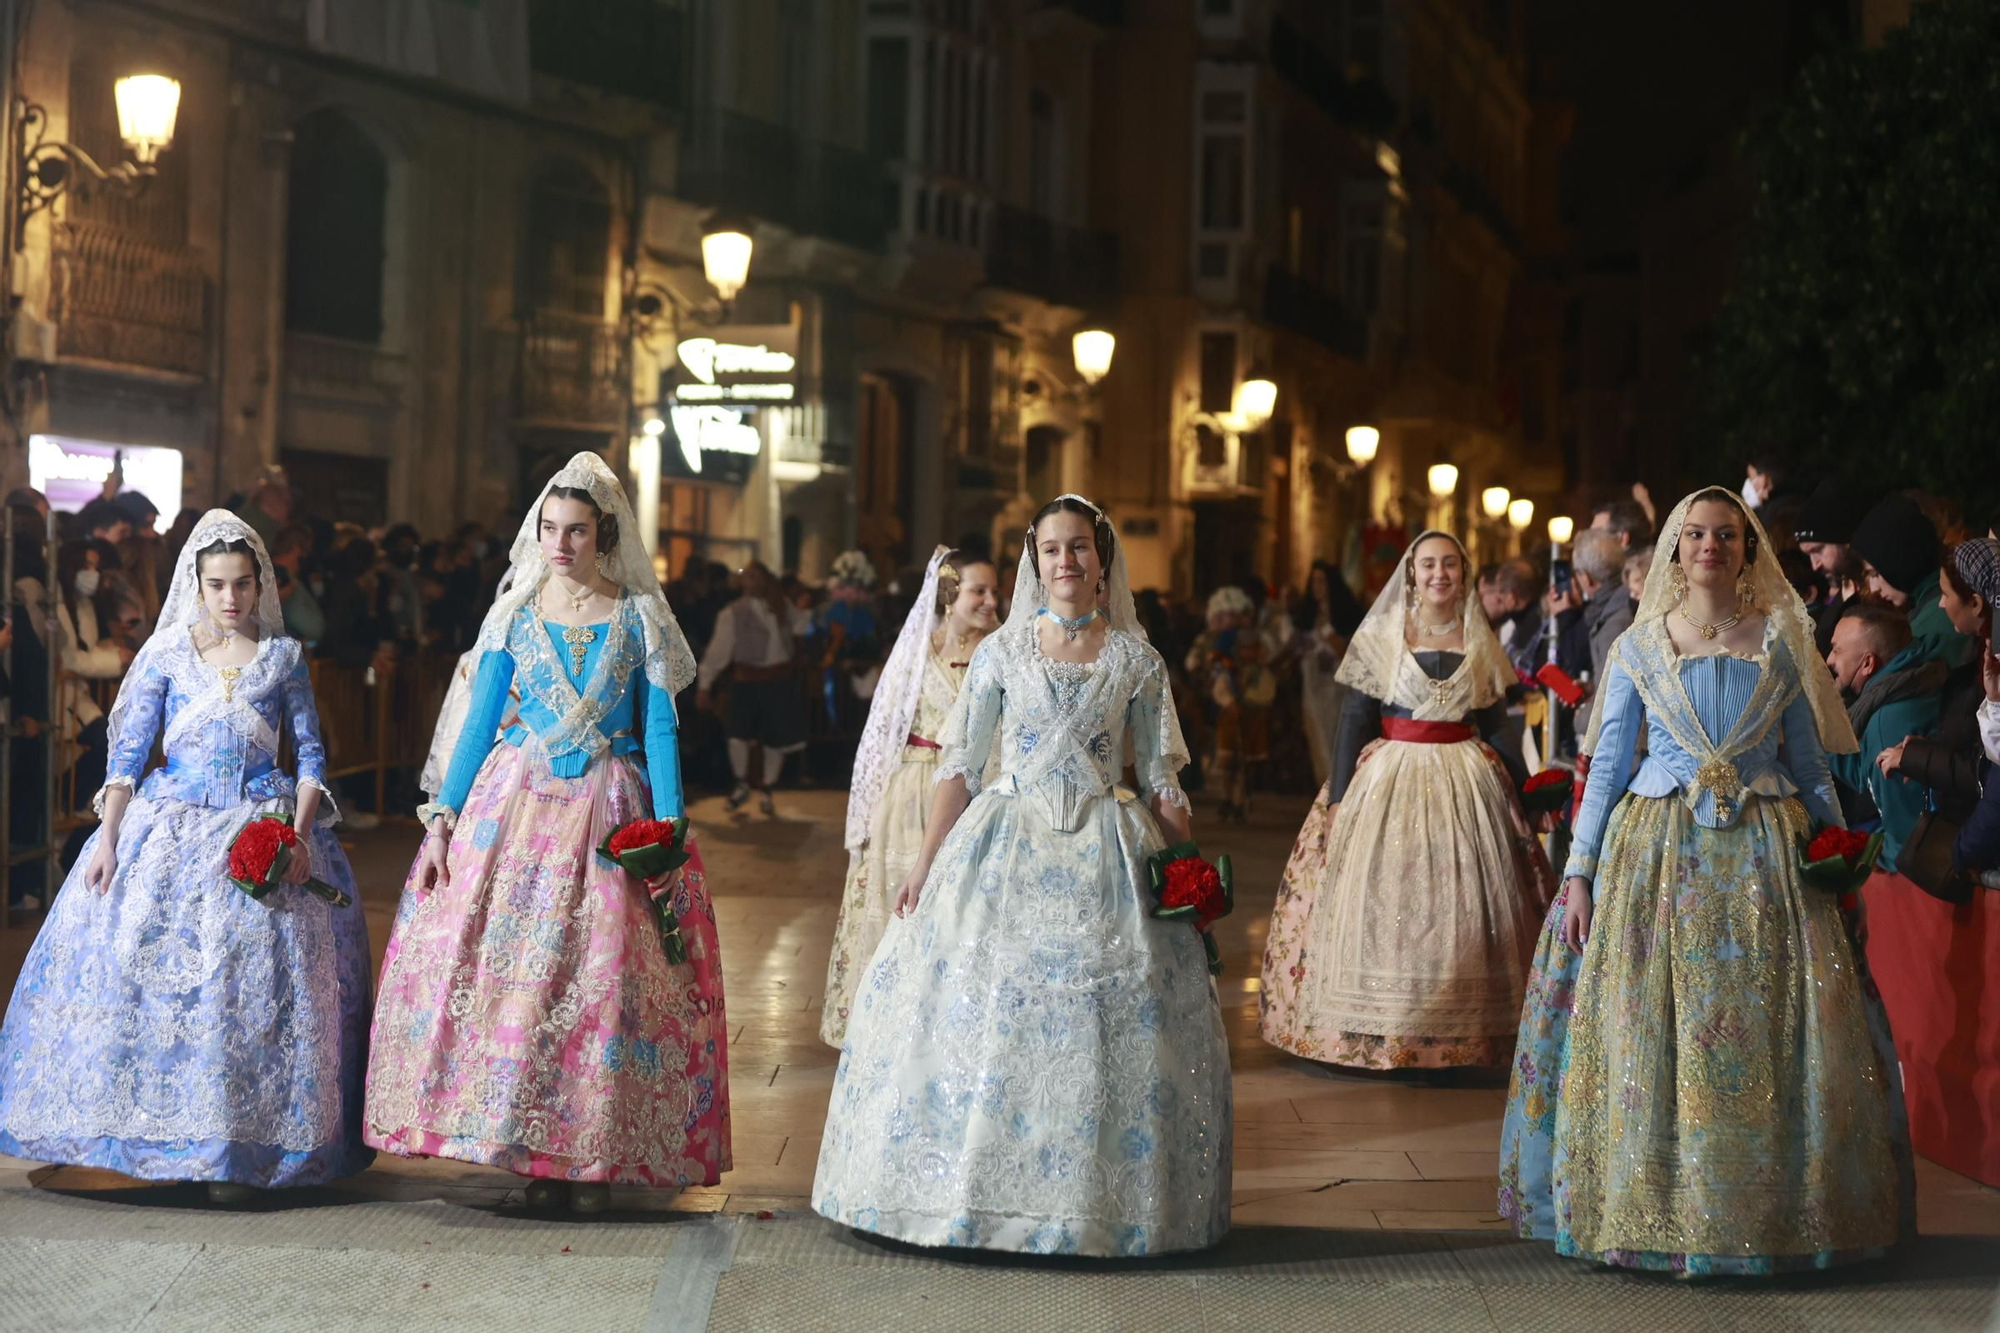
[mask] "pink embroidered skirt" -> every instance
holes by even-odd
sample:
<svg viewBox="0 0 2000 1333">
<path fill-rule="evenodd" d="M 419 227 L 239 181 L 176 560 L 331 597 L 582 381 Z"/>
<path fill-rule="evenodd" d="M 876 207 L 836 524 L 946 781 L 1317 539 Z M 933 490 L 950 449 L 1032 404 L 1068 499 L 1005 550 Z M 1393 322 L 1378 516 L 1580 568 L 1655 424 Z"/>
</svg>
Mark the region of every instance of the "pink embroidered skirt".
<svg viewBox="0 0 2000 1333">
<path fill-rule="evenodd" d="M 696 846 L 674 895 L 688 961 L 669 964 L 644 885 L 595 853 L 610 830 L 653 812 L 643 772 L 624 757 L 604 756 L 579 778 L 554 777 L 541 759 L 503 742 L 485 762 L 453 833 L 448 858 L 450 881 L 419 897 L 413 871 L 390 939 L 376 1002 L 365 1104 L 365 1141 L 386 1152 L 480 1162 L 527 1176 L 672 1187 L 715 1183 L 732 1164 L 723 983 L 714 913 Z"/>
</svg>

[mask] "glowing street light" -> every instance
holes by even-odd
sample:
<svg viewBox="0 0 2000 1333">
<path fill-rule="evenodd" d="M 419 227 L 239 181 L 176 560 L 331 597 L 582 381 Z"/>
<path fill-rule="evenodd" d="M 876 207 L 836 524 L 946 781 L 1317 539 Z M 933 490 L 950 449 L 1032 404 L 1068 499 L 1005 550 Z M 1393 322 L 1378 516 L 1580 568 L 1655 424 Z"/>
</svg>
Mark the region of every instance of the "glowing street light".
<svg viewBox="0 0 2000 1333">
<path fill-rule="evenodd" d="M 1428 482 L 1430 491 L 1433 496 L 1442 499 L 1450 496 L 1455 492 L 1459 477 L 1459 469 L 1454 465 L 1447 463 L 1433 464 L 1428 471 Z"/>
<path fill-rule="evenodd" d="M 1072 348 L 1075 367 L 1087 384 L 1094 386 L 1102 380 L 1111 368 L 1116 348 L 1116 338 L 1111 332 L 1101 329 L 1086 329 L 1073 335 Z"/>
<path fill-rule="evenodd" d="M 1488 520 L 1498 520 L 1508 513 L 1511 497 L 1510 491 L 1504 487 L 1495 486 L 1484 489 L 1481 494 L 1482 511 Z"/>
<path fill-rule="evenodd" d="M 146 74 L 120 78 L 115 82 L 114 89 L 121 138 L 131 150 L 134 160 L 141 165 L 152 164 L 173 141 L 181 90 L 179 81 L 160 75 Z"/>
<path fill-rule="evenodd" d="M 725 305 L 729 304 L 746 283 L 754 246 L 748 225 L 731 220 L 716 218 L 705 228 L 702 240 L 704 274 Z"/>
<path fill-rule="evenodd" d="M 1351 461 L 1358 466 L 1366 466 L 1374 460 L 1379 449 L 1380 433 L 1377 428 L 1369 425 L 1350 426 L 1345 433 L 1346 450 Z"/>
<path fill-rule="evenodd" d="M 1547 525 L 1547 534 L 1554 545 L 1567 545 L 1574 534 L 1574 520 L 1566 516 L 1556 516 L 1549 519 Z"/>
<path fill-rule="evenodd" d="M 1507 507 L 1507 519 L 1514 532 L 1523 532 L 1532 524 L 1534 513 L 1534 503 L 1529 498 L 1513 499 Z"/>
</svg>

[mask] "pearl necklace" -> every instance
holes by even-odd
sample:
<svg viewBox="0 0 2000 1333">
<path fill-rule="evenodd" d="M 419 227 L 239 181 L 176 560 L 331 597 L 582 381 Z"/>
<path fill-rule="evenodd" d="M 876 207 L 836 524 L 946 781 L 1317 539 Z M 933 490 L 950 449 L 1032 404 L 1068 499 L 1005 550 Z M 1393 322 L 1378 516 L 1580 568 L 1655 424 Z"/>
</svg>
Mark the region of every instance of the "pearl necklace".
<svg viewBox="0 0 2000 1333">
<path fill-rule="evenodd" d="M 1440 626 L 1435 626 L 1425 623 L 1419 618 L 1417 623 L 1420 633 L 1429 637 L 1445 637 L 1456 631 L 1460 625 L 1460 617 L 1456 617 Z"/>
<path fill-rule="evenodd" d="M 1740 602 L 1737 611 L 1726 618 L 1713 624 L 1707 624 L 1696 619 L 1683 605 L 1680 609 L 1680 613 L 1690 626 L 1698 631 L 1704 640 L 1713 640 L 1720 634 L 1737 625 L 1742 620 L 1742 608 Z"/>
</svg>

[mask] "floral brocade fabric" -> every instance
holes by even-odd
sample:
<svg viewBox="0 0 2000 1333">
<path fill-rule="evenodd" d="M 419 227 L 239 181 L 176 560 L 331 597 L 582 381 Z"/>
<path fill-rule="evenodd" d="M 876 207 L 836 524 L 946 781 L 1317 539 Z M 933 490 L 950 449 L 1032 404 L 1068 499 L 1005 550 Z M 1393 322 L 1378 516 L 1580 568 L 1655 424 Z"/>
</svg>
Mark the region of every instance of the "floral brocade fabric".
<svg viewBox="0 0 2000 1333">
<path fill-rule="evenodd" d="M 1702 828 L 1679 798 L 1630 795 L 1611 817 L 1589 943 L 1580 958 L 1560 941 L 1561 905 L 1552 910 L 1524 1014 L 1503 1136 L 1500 1208 L 1522 1235 L 1553 1238 L 1559 1252 L 1615 1265 L 1697 1274 L 1752 1274 L 1826 1267 L 1881 1253 L 1900 1238 L 1911 1217 L 1908 1141 L 1888 1026 L 1832 896 L 1800 884 L 1795 841 L 1808 824 L 1799 801 L 1753 796 L 1733 827 Z"/>
<path fill-rule="evenodd" d="M 451 836 L 449 883 L 420 896 L 412 873 L 388 950 L 375 1012 L 366 1106 L 367 1140 L 388 1151 L 484 1163 L 526 1176 L 667 1186 L 714 1184 L 731 1165 L 725 1013 L 715 920 L 695 842 L 673 899 L 689 958 L 669 963 L 645 886 L 595 853 L 612 829 L 654 813 L 640 770 L 624 756 L 606 756 L 574 779 L 549 773 L 536 745 L 494 747 Z"/>
<path fill-rule="evenodd" d="M 1180 797 L 1173 775 L 1185 760 L 1160 658 L 1139 640 L 1114 630 L 1094 665 L 1057 664 L 1003 630 L 978 649 L 946 737 L 940 772 L 959 772 L 980 789 L 943 843 L 915 912 L 889 926 L 855 993 L 814 1183 L 814 1209 L 836 1222 L 916 1244 L 1097 1255 L 1157 1254 L 1212 1245 L 1228 1229 L 1232 1089 L 1226 1040 L 1200 937 L 1185 923 L 1154 920 L 1145 860 L 1164 843 L 1154 817 L 1136 797 L 1113 786 L 1129 734 L 1140 779 L 1168 799 Z M 995 730 L 1003 737 L 998 778 L 979 781 Z"/>
</svg>

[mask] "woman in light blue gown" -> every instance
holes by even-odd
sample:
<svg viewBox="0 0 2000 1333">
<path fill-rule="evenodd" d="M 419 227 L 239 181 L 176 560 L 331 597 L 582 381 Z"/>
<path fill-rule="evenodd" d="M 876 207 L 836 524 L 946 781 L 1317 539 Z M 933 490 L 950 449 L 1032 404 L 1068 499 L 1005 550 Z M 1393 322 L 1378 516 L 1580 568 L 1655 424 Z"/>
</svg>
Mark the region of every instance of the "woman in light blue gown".
<svg viewBox="0 0 2000 1333">
<path fill-rule="evenodd" d="M 373 1157 L 359 1135 L 371 964 L 364 919 L 348 863 L 334 835 L 318 719 L 300 643 L 285 636 L 272 564 L 253 528 L 219 509 L 202 518 L 179 557 L 157 630 L 133 662 L 110 717 L 108 779 L 96 802 L 104 823 L 86 844 L 26 960 L 0 1032 L 0 1151 L 33 1160 L 94 1166 L 153 1180 L 206 1181 L 218 1201 L 241 1198 L 249 1188 L 314 1184 L 361 1171 Z M 228 877 L 231 844 L 251 818 L 268 812 L 291 821 L 308 856 L 294 856 L 291 882 L 254 901 Z M 341 907 L 301 886 L 309 876 L 343 891 L 349 902 Z M 290 732 L 298 778 L 277 768 L 281 734 Z M 163 739 L 166 766 L 144 774 L 156 740 Z"/>
<path fill-rule="evenodd" d="M 936 795 L 917 864 L 901 889 L 893 919 L 854 995 L 814 1184 L 814 1208 L 832 1220 L 904 1242 L 1044 1253 L 1135 1255 L 1203 1248 L 1223 1237 L 1230 1203 L 1231 1091 L 1227 1044 L 1202 942 L 1190 924 L 1152 920 L 1146 858 L 1187 836 L 1188 808 L 1176 776 L 1188 758 L 1161 658 L 1140 633 L 1114 530 L 1094 504 L 1066 495 L 1045 508 L 1027 534 L 1009 621 L 978 647 L 944 732 Z M 1118 785 L 1129 741 L 1144 798 Z M 999 773 L 987 774 L 997 733 Z"/>
<path fill-rule="evenodd" d="M 1881 1005 L 1834 895 L 1803 881 L 1797 844 L 1817 824 L 1842 823 L 1826 756 L 1857 743 L 1829 674 L 1814 652 L 1812 625 L 1757 523 L 1727 491 L 1713 487 L 1685 498 L 1667 521 L 1634 625 L 1613 646 L 1594 723 L 1593 758 L 1562 894 L 1551 909 L 1524 1006 L 1502 1140 L 1499 1209 L 1523 1236 L 1553 1239 L 1559 1253 L 1619 1266 L 1697 1274 L 1757 1274 L 1832 1266 L 1882 1253 L 1912 1226 L 1908 1139 L 1895 1059 Z"/>
</svg>

